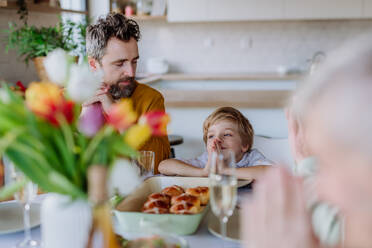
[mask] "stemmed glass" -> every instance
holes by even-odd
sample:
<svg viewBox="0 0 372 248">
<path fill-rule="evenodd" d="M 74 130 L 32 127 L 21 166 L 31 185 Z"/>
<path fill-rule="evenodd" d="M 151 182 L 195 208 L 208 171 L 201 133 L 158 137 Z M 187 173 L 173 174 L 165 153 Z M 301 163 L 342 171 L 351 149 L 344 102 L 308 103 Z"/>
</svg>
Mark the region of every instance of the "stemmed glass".
<svg viewBox="0 0 372 248">
<path fill-rule="evenodd" d="M 133 161 L 140 169 L 140 174 L 145 178 L 149 177 L 154 175 L 155 171 L 154 173 L 155 154 L 153 151 L 139 151 L 139 154 L 138 158 Z"/>
<path fill-rule="evenodd" d="M 26 182 L 20 191 L 14 194 L 15 199 L 20 202 L 23 208 L 24 230 L 24 240 L 17 244 L 15 247 L 19 248 L 28 247 L 41 247 L 38 241 L 32 239 L 31 234 L 30 215 L 31 201 L 36 197 L 38 189 L 37 185 L 28 180 L 22 172 L 16 169 L 13 164 L 11 167 L 11 179 L 16 182 L 26 180 Z"/>
<path fill-rule="evenodd" d="M 210 200 L 212 211 L 219 220 L 220 224 L 220 232 L 224 240 L 226 237 L 226 226 L 229 217 L 233 214 L 237 201 L 237 188 L 236 165 L 234 151 L 226 150 L 219 154 L 213 152 L 209 176 L 210 194 Z"/>
</svg>

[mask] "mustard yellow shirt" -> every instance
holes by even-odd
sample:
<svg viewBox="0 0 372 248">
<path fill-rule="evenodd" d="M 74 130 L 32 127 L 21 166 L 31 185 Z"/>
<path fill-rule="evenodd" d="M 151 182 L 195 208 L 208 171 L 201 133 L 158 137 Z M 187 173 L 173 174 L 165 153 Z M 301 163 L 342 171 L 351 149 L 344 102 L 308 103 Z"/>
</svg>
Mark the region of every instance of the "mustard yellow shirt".
<svg viewBox="0 0 372 248">
<path fill-rule="evenodd" d="M 143 84 L 137 82 L 137 86 L 131 97 L 133 104 L 134 109 L 139 116 L 147 112 L 157 110 L 165 111 L 164 99 L 161 93 L 147 85 Z M 145 145 L 138 150 L 142 150 L 153 151 L 155 154 L 155 173 L 158 174 L 158 166 L 161 161 L 170 158 L 170 146 L 167 135 L 160 137 L 153 137 L 145 143 Z"/>
</svg>

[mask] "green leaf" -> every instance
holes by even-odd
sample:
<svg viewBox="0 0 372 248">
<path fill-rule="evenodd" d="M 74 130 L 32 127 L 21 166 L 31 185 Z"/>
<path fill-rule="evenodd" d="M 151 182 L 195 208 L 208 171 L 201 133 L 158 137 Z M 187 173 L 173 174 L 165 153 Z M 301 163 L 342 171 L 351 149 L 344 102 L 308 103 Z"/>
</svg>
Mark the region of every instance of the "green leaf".
<svg viewBox="0 0 372 248">
<path fill-rule="evenodd" d="M 113 145 L 111 149 L 113 149 L 113 151 L 119 155 L 127 157 L 136 157 L 138 156 L 138 152 L 126 143 L 121 140 L 117 140 Z"/>
<path fill-rule="evenodd" d="M 44 156 L 35 150 L 32 146 L 24 144 L 25 143 L 15 142 L 10 146 L 14 149 L 18 151 L 17 152 L 28 159 L 30 159 L 36 162 L 38 167 L 41 170 L 45 173 L 46 172 L 50 171 L 51 168 L 49 164 L 46 160 Z"/>
<path fill-rule="evenodd" d="M 40 56 L 46 56 L 51 51 L 57 48 L 61 48 L 74 54 L 83 54 L 85 50 L 85 38 L 87 22 L 85 21 L 77 23 L 67 20 L 64 24 L 61 20 L 56 26 L 44 27 L 40 27 L 24 25 L 19 27 L 13 23 L 9 23 L 9 28 L 4 32 L 7 37 L 7 43 L 5 50 L 13 49 L 17 50 L 18 55 L 27 65 L 30 59 Z"/>
<path fill-rule="evenodd" d="M 52 192 L 53 191 L 53 187 L 52 186 L 48 180 L 47 175 L 43 170 L 41 170 L 37 163 L 33 160 L 24 156 L 21 154 L 16 150 L 12 149 L 7 149 L 6 153 L 5 153 L 8 158 L 15 164 L 17 168 L 21 170 L 29 179 L 40 186 L 43 190 Z"/>
<path fill-rule="evenodd" d="M 70 156 L 69 152 L 62 136 L 62 135 L 56 132 L 53 133 L 53 138 L 58 150 L 60 153 L 61 158 L 66 169 L 67 175 L 69 177 L 72 179 L 74 174 L 74 168 L 75 170 L 74 164 L 73 157 Z"/>
<path fill-rule="evenodd" d="M 60 188 L 61 192 L 64 192 L 64 194 L 70 195 L 74 197 L 81 198 L 85 198 L 86 196 L 86 194 L 80 190 L 80 189 L 70 182 L 67 178 L 60 174 L 55 172 L 51 172 L 49 175 L 50 180 L 51 180 L 56 187 Z"/>
<path fill-rule="evenodd" d="M 88 145 L 86 150 L 83 152 L 82 157 L 82 162 L 81 162 L 83 166 L 87 167 L 90 159 L 92 158 L 94 153 L 97 152 L 97 148 L 106 135 L 107 136 L 111 135 L 114 131 L 111 126 L 105 126 L 95 135 Z"/>
<path fill-rule="evenodd" d="M 6 149 L 11 145 L 22 132 L 23 131 L 19 129 L 15 129 L 5 134 L 0 140 L 0 154 L 3 154 Z"/>
<path fill-rule="evenodd" d="M 18 181 L 13 182 L 8 185 L 5 186 L 0 189 L 0 201 L 3 200 L 7 199 L 13 195 L 17 192 L 21 190 L 23 186 L 25 186 L 27 181 L 25 178 Z"/>
</svg>

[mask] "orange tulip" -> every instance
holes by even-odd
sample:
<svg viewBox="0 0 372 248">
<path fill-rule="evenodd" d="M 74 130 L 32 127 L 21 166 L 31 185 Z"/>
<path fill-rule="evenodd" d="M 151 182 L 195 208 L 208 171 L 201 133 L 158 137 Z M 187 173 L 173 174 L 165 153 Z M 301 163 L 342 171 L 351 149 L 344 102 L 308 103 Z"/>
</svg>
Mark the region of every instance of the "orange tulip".
<svg viewBox="0 0 372 248">
<path fill-rule="evenodd" d="M 64 117 L 67 122 L 70 123 L 73 121 L 74 116 L 73 109 L 74 103 L 65 99 L 62 91 L 57 85 L 47 82 L 32 82 L 26 91 L 26 103 L 29 108 L 37 115 L 47 120 L 52 124 L 59 127 L 59 118 Z"/>
<path fill-rule="evenodd" d="M 136 122 L 137 116 L 133 109 L 132 102 L 128 99 L 124 99 L 119 102 L 112 105 L 109 110 L 107 114 L 107 123 L 111 124 L 113 126 L 120 132 L 124 131 Z"/>
<path fill-rule="evenodd" d="M 141 116 L 141 117 L 139 121 L 140 124 L 146 124 L 151 128 L 152 132 L 153 135 L 158 136 L 162 136 L 167 135 L 167 126 L 170 121 L 170 118 L 168 114 L 163 111 L 151 111 Z"/>
</svg>

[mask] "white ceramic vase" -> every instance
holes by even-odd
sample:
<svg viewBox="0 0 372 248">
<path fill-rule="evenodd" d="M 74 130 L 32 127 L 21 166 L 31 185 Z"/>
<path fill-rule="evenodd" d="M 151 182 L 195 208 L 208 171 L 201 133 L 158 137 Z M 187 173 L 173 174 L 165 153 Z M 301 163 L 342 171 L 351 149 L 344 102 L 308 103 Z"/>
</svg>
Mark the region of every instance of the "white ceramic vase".
<svg viewBox="0 0 372 248">
<path fill-rule="evenodd" d="M 91 208 L 87 202 L 82 200 L 72 200 L 67 196 L 56 194 L 50 194 L 43 202 L 41 208 L 41 231 L 43 247 L 48 248 L 81 248 L 86 246 L 92 219 L 91 216 Z"/>
</svg>

